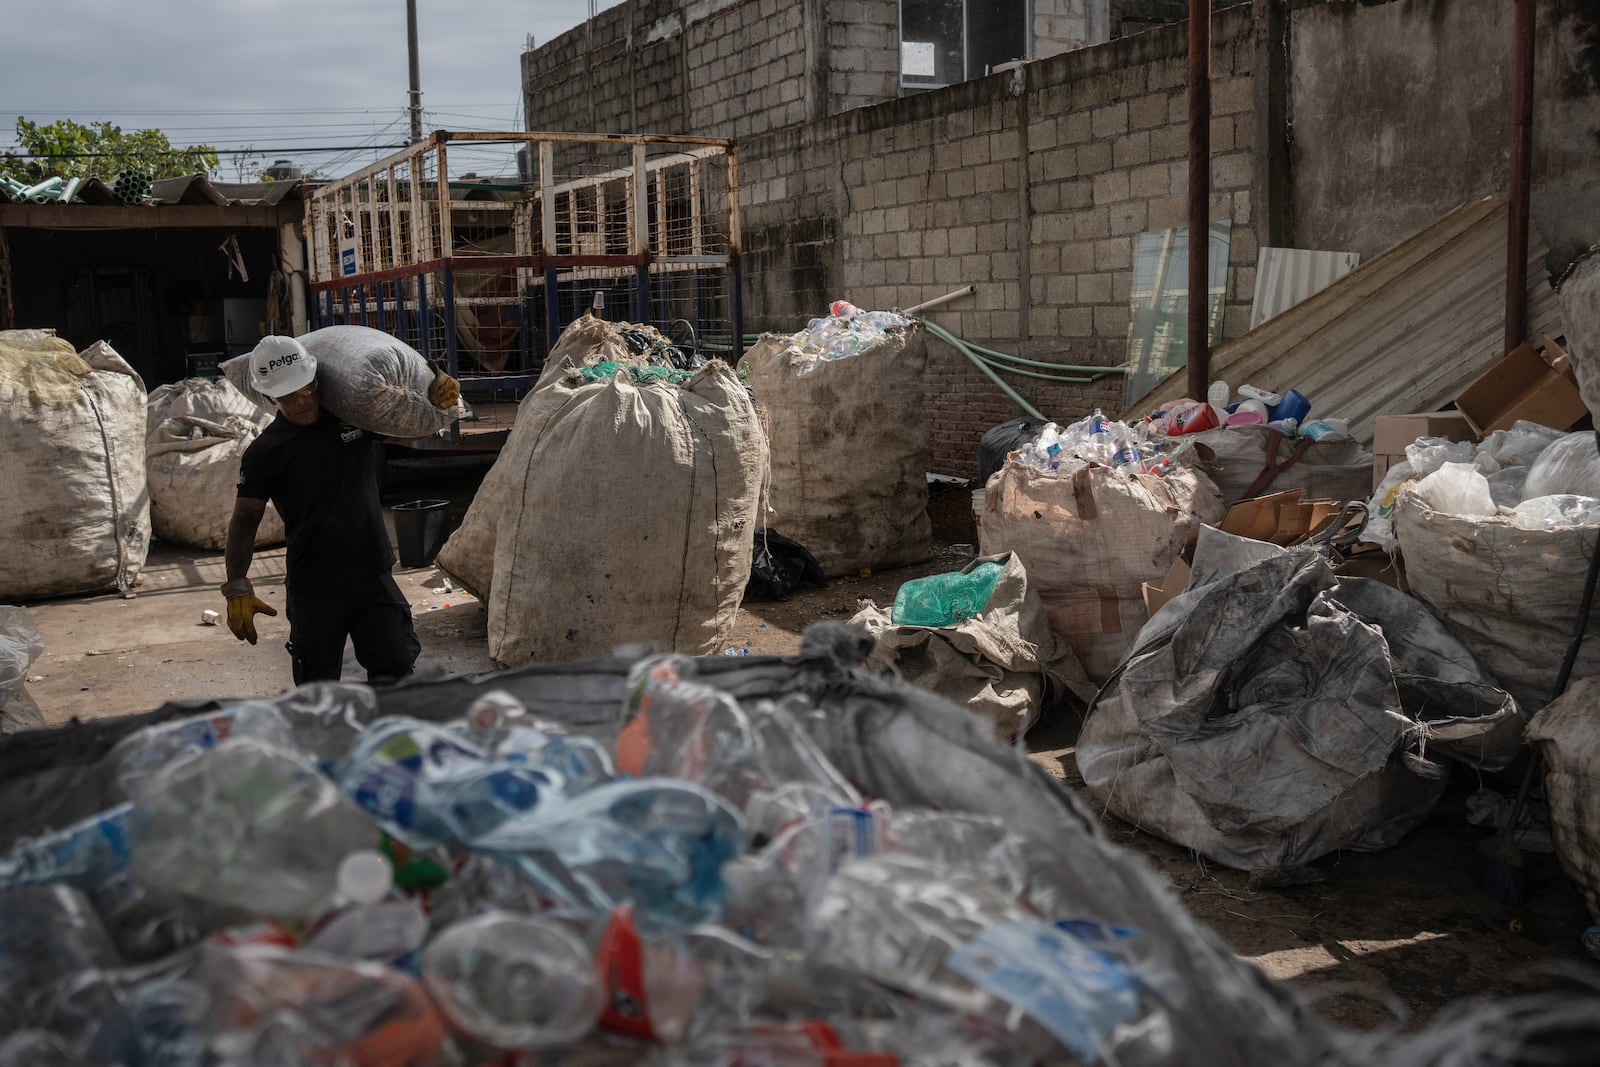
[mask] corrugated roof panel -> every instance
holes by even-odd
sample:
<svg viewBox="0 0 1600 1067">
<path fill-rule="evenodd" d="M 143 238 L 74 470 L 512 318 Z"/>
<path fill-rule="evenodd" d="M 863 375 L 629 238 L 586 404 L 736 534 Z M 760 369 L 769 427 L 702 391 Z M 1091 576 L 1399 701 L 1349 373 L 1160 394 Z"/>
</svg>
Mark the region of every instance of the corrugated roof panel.
<svg viewBox="0 0 1600 1067">
<path fill-rule="evenodd" d="M 1264 247 L 1258 250 L 1256 284 L 1252 308 L 1251 329 L 1316 294 L 1360 264 L 1360 253 Z"/>
<path fill-rule="evenodd" d="M 1440 409 L 1503 356 L 1506 211 L 1504 198 L 1490 198 L 1465 205 L 1343 277 L 1325 289 L 1246 334 L 1217 346 L 1211 353 L 1211 379 L 1275 389 L 1296 388 L 1313 400 L 1313 416 L 1349 418 L 1353 436 L 1370 444 L 1376 415 Z M 1562 332 L 1556 295 L 1546 282 L 1544 241 L 1534 232 L 1530 233 L 1528 331 L 1531 337 Z M 1142 414 L 1184 394 L 1185 374 L 1180 370 L 1128 409 L 1127 415 Z"/>
</svg>

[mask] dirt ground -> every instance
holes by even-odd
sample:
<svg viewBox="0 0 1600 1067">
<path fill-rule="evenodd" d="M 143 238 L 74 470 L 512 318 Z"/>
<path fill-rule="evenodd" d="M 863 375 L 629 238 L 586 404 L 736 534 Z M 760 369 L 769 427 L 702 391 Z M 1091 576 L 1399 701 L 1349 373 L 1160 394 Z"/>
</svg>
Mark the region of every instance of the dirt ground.
<svg viewBox="0 0 1600 1067">
<path fill-rule="evenodd" d="M 1581 897 L 1562 876 L 1553 856 L 1525 852 L 1527 890 L 1521 907 L 1505 907 L 1476 892 L 1469 875 L 1470 854 L 1486 832 L 1466 824 L 1464 801 L 1478 781 L 1460 772 L 1430 820 L 1390 851 L 1330 856 L 1315 865 L 1326 881 L 1288 889 L 1251 890 L 1247 878 L 1109 817 L 1102 822 L 1111 839 L 1139 853 L 1169 879 L 1180 900 L 1245 959 L 1301 990 L 1328 1019 L 1356 1028 L 1418 1024 L 1464 996 L 1512 994 L 1600 976 L 1578 938 L 1589 922 Z M 50 722 L 146 710 L 174 698 L 272 695 L 291 685 L 283 618 L 259 620 L 263 639 L 254 647 L 235 641 L 224 625 L 204 625 L 202 610 L 221 610 L 222 556 L 156 544 L 135 597 L 60 598 L 29 605 L 47 648 L 30 672 L 28 690 Z M 792 654 L 810 622 L 853 616 L 865 598 L 887 608 L 903 581 L 964 566 L 978 542 L 966 486 L 937 485 L 930 501 L 937 553 L 921 565 L 836 581 L 781 602 L 747 603 L 727 644 L 737 654 Z M 413 608 L 424 651 L 419 669 L 470 675 L 489 671 L 484 608 L 466 592 L 448 589 L 443 574 L 432 566 L 395 572 Z M 402 460 L 390 462 L 386 503 L 423 498 L 447 498 L 457 522 L 486 467 L 469 463 L 442 471 Z M 1079 716 L 1054 708 L 1026 738 L 1032 756 L 1091 806 L 1072 756 Z M 283 549 L 259 552 L 251 573 L 267 602 L 282 605 Z M 347 657 L 347 678 L 361 679 L 360 669 Z M 1492 783 L 1510 793 L 1513 781 Z"/>
</svg>

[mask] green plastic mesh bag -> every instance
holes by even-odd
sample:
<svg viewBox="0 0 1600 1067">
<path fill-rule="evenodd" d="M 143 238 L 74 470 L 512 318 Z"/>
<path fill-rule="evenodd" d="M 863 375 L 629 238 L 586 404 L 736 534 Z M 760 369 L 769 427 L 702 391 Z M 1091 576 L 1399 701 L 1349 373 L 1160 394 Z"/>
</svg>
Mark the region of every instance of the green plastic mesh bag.
<svg viewBox="0 0 1600 1067">
<path fill-rule="evenodd" d="M 693 372 L 655 365 L 643 365 L 627 364 L 615 361 L 606 361 L 579 368 L 579 372 L 586 381 L 609 381 L 619 369 L 628 374 L 637 385 L 664 381 L 680 385 L 692 378 Z"/>
<path fill-rule="evenodd" d="M 985 608 L 1002 574 L 1002 564 L 984 561 L 967 571 L 938 574 L 906 582 L 899 588 L 891 613 L 892 621 L 898 625 L 939 627 L 953 625 L 978 614 Z"/>
</svg>

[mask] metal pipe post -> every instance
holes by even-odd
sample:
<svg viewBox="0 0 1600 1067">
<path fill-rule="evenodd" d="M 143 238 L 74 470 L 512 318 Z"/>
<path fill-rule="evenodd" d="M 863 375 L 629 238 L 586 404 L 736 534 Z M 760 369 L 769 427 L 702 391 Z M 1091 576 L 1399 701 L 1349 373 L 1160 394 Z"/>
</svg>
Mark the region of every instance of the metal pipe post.
<svg viewBox="0 0 1600 1067">
<path fill-rule="evenodd" d="M 1511 101 L 1511 135 L 1508 190 L 1508 222 L 1504 350 L 1509 353 L 1523 343 L 1526 337 L 1527 270 L 1535 49 L 1535 0 L 1516 0 L 1514 11 Z"/>
<path fill-rule="evenodd" d="M 407 0 L 407 26 L 409 69 L 409 91 L 410 133 L 411 143 L 416 144 L 422 140 L 422 118 L 418 47 L 416 0 Z"/>
<path fill-rule="evenodd" d="M 1210 152 L 1210 41 L 1211 0 L 1189 0 L 1189 68 L 1188 223 L 1187 394 L 1194 399 L 1205 400 L 1209 382 L 1209 338 L 1208 323 Z"/>
</svg>

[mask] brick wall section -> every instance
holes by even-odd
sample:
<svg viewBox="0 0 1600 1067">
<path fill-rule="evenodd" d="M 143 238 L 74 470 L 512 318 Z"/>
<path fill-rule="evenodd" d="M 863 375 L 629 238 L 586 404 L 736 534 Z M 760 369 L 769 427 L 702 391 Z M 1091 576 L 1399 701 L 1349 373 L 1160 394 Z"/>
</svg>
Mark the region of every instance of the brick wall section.
<svg viewBox="0 0 1600 1067">
<path fill-rule="evenodd" d="M 689 84 L 689 111 L 696 134 L 738 138 L 803 121 L 806 117 L 804 92 L 806 61 L 804 7 L 786 0 L 745 0 L 688 26 L 683 33 Z"/>
<path fill-rule="evenodd" d="M 740 133 L 746 331 L 793 332 L 840 296 L 867 308 L 906 307 L 972 283 L 975 293 L 928 312 L 928 318 L 973 343 L 1061 365 L 1113 368 L 1125 360 L 1134 241 L 1141 231 L 1185 225 L 1187 218 L 1187 25 L 1179 24 L 1042 60 L 983 79 L 762 131 L 751 115 L 790 108 L 794 98 L 770 97 L 752 69 L 790 69 L 767 58 L 770 50 L 806 46 L 801 4 L 767 7 L 768 0 L 743 0 L 648 45 L 638 17 L 632 23 L 634 46 L 681 48 L 695 123 L 678 133 Z M 1251 199 L 1255 48 L 1248 6 L 1213 16 L 1212 218 L 1234 220 L 1225 337 L 1245 332 L 1253 289 L 1257 241 Z M 983 431 L 1022 412 L 985 374 L 949 345 L 930 343 L 927 413 L 935 471 L 970 478 Z M 1066 422 L 1098 406 L 1111 413 L 1122 408 L 1122 378 L 1060 383 L 1002 372 L 1002 380 L 1046 415 Z M 847 11 L 863 25 L 893 6 L 888 0 L 830 0 L 829 20 Z M 711 110 L 712 87 L 740 91 L 756 103 L 749 112 Z M 855 45 L 830 20 L 826 45 L 832 55 Z M 828 80 L 830 101 L 841 91 L 837 70 Z M 663 0 L 660 12 L 682 11 Z"/>
<path fill-rule="evenodd" d="M 929 320 L 976 344 L 1058 364 L 1114 367 L 1125 361 L 1133 247 L 1138 233 L 1187 223 L 1187 27 L 1179 25 L 1027 65 L 1024 76 L 1004 73 L 742 142 L 746 246 L 763 250 L 745 266 L 747 330 L 793 331 L 839 296 L 866 308 L 906 307 L 975 282 L 976 293 L 927 312 Z M 1234 220 L 1224 336 L 1237 336 L 1247 329 L 1257 245 L 1251 204 L 1254 42 L 1247 8 L 1216 16 L 1213 29 L 1212 218 Z M 927 412 L 935 471 L 970 478 L 983 431 L 1022 412 L 976 365 L 937 340 L 930 345 Z M 1046 415 L 1066 422 L 1099 407 L 1111 413 L 1122 409 L 1122 378 L 1061 384 L 1002 372 L 1001 379 Z M 780 244 L 799 226 L 819 235 L 836 220 L 836 269 L 823 275 L 825 252 L 813 245 L 783 263 Z"/>
</svg>

